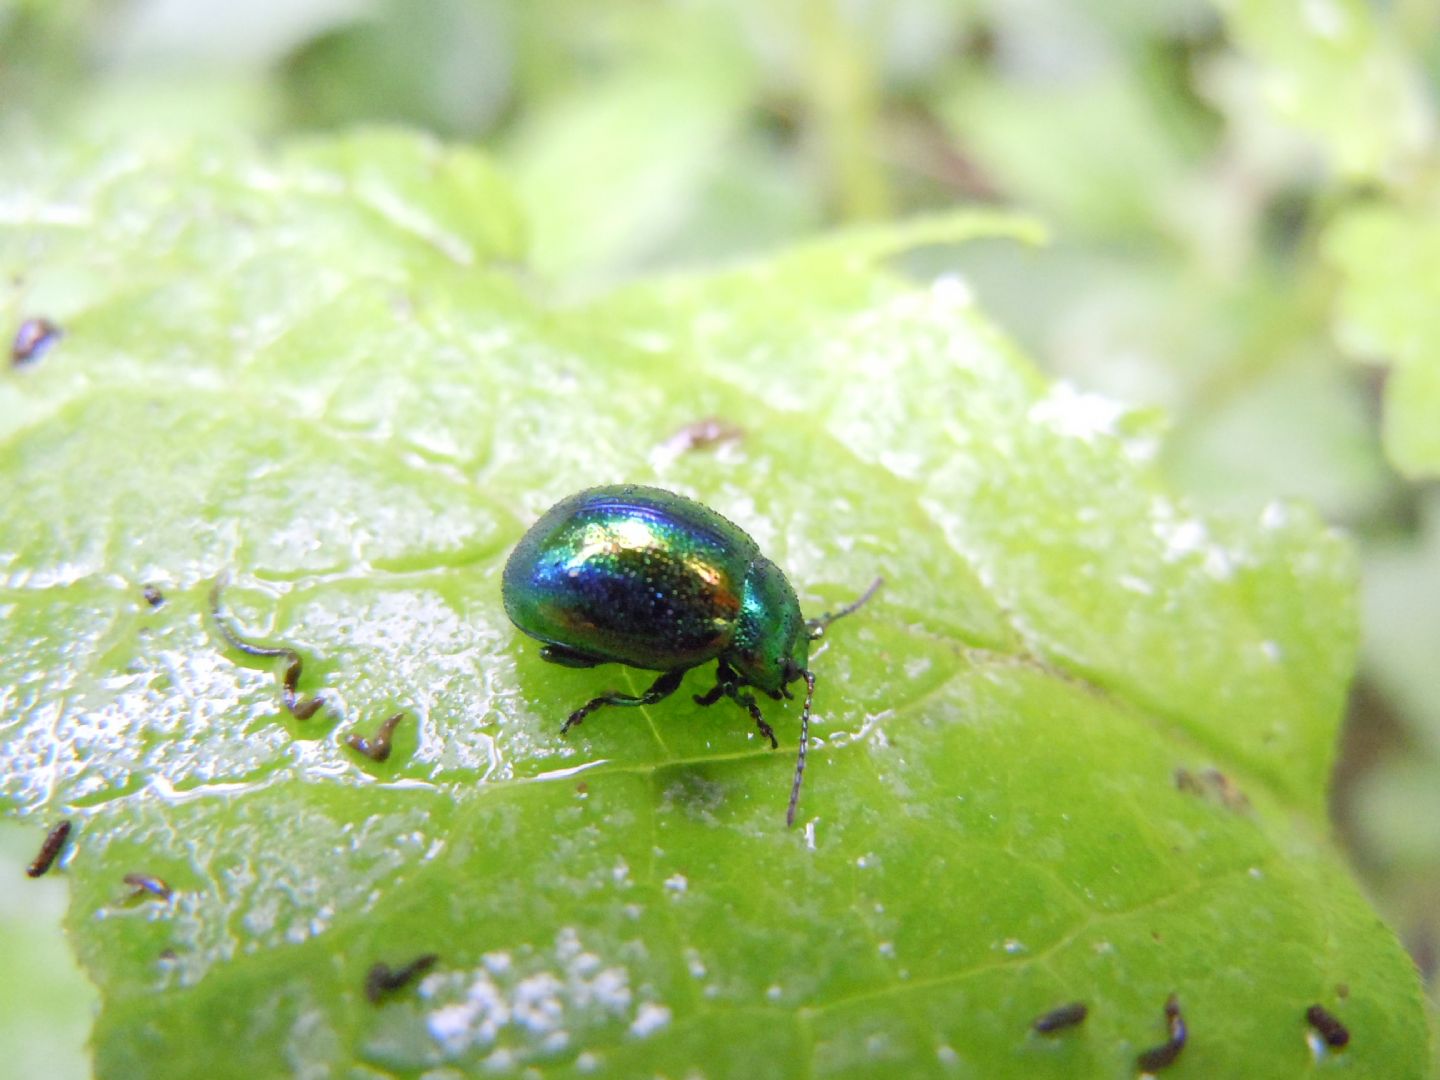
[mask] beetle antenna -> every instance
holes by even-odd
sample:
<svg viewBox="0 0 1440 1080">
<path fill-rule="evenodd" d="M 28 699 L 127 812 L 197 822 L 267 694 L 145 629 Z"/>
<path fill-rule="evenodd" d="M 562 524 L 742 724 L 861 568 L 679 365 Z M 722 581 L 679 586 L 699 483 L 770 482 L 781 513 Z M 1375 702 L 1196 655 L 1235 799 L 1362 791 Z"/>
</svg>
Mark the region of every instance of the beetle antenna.
<svg viewBox="0 0 1440 1080">
<path fill-rule="evenodd" d="M 812 640 L 820 638 L 831 623 L 856 611 L 871 599 L 884 583 L 883 577 L 877 577 L 858 599 L 832 613 L 827 612 L 818 617 L 806 621 L 806 625 Z"/>
<path fill-rule="evenodd" d="M 815 675 L 807 670 L 802 670 L 798 673 L 804 678 L 807 684 L 807 694 L 802 712 L 800 741 L 796 767 L 787 814 L 787 828 L 793 826 L 805 768 L 808 743 L 808 727 L 815 685 Z"/>
</svg>

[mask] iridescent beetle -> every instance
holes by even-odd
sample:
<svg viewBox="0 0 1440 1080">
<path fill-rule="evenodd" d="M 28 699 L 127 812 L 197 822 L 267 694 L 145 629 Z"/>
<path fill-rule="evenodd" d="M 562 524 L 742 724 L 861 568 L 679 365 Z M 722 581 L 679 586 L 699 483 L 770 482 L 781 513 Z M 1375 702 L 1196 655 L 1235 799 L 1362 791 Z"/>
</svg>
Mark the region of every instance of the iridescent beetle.
<svg viewBox="0 0 1440 1080">
<path fill-rule="evenodd" d="M 791 584 L 742 529 L 698 502 L 661 489 L 633 484 L 586 489 L 556 504 L 523 536 L 504 567 L 502 590 L 507 614 L 521 631 L 545 643 L 540 655 L 547 661 L 581 669 L 612 662 L 663 673 L 639 696 L 612 692 L 594 698 L 568 715 L 562 734 L 603 706 L 649 706 L 674 693 L 689 669 L 717 660 L 716 685 L 693 700 L 706 707 L 726 696 L 747 710 L 773 749 L 779 745 L 748 686 L 777 699 L 792 697 L 787 685 L 802 678 L 807 685 L 797 762 L 786 819 L 792 825 L 803 779 L 815 678 L 808 666 L 810 644 L 834 621 L 860 608 L 883 583 L 878 578 L 859 599 L 836 612 L 805 621 Z"/>
</svg>

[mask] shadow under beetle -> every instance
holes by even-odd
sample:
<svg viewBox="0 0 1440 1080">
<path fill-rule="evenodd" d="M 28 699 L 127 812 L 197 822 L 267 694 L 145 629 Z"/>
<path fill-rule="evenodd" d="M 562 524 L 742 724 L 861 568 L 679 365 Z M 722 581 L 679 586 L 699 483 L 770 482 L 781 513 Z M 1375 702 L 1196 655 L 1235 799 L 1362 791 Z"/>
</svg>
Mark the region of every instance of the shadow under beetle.
<svg viewBox="0 0 1440 1080">
<path fill-rule="evenodd" d="M 786 819 L 792 826 L 804 771 L 815 679 L 808 667 L 810 645 L 830 623 L 866 603 L 882 583 L 878 578 L 859 599 L 836 612 L 805 621 L 791 584 L 742 529 L 700 503 L 661 489 L 634 484 L 589 488 L 557 503 L 524 535 L 504 566 L 502 590 L 507 615 L 521 631 L 545 643 L 540 654 L 546 661 L 580 669 L 613 662 L 662 673 L 642 695 L 609 692 L 572 711 L 561 730 L 562 734 L 603 706 L 651 706 L 674 692 L 689 669 L 717 660 L 716 685 L 694 701 L 708 707 L 726 696 L 746 710 L 774 749 L 779 745 L 748 686 L 777 699 L 792 697 L 787 685 L 802 678 L 807 685 L 797 762 Z"/>
</svg>

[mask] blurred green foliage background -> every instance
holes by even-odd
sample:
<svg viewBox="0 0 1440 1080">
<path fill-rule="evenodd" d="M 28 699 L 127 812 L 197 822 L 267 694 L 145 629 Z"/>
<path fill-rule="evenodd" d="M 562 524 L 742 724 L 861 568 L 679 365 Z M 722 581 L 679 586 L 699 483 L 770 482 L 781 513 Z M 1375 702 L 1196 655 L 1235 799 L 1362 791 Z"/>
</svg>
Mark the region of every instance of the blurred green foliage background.
<svg viewBox="0 0 1440 1080">
<path fill-rule="evenodd" d="M 1418 0 L 657 0 L 0 0 L 0 137 L 7 147 L 164 131 L 271 136 L 359 124 L 404 124 L 492 151 L 533 211 L 532 272 L 576 297 L 635 275 L 743 256 L 841 222 L 898 217 L 966 203 L 1017 207 L 1048 221 L 1054 240 L 1038 250 L 998 242 L 913 256 L 916 272 L 957 274 L 1049 371 L 1085 390 L 1164 408 L 1173 420 L 1164 462 L 1176 485 L 1211 506 L 1255 509 L 1275 499 L 1304 498 L 1354 537 L 1365 564 L 1366 647 L 1333 796 L 1334 821 L 1360 873 L 1434 987 L 1440 932 L 1440 431 L 1440 158 L 1434 141 L 1440 86 L 1440 4 Z"/>
</svg>

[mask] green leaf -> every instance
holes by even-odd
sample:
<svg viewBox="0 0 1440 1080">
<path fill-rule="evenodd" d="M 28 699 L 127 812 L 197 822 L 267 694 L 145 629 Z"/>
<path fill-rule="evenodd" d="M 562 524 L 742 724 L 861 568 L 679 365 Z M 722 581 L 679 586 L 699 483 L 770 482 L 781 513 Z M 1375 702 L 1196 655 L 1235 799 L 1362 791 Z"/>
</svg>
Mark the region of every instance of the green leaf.
<svg viewBox="0 0 1440 1080">
<path fill-rule="evenodd" d="M 1041 208 L 1065 225 L 1067 233 L 1104 236 L 1149 237 L 1157 231 L 1173 231 L 1171 208 L 1166 205 L 1184 180 L 1183 134 L 1187 133 L 1184 116 L 1174 109 L 1167 115 L 1140 90 L 1136 80 L 1107 72 L 1103 78 L 1068 81 L 1060 93 L 1052 84 L 1002 81 L 966 73 L 955 79 L 942 101 L 941 111 L 949 127 L 985 173 L 1028 205 Z M 1098 144 L 1108 148 L 1102 155 L 1094 151 Z"/>
<path fill-rule="evenodd" d="M 1440 475 L 1440 331 L 1440 207 L 1426 211 L 1384 205 L 1350 210 L 1331 227 L 1326 236 L 1326 254 L 1346 278 L 1339 305 L 1339 332 L 1351 350 L 1368 359 L 1389 360 L 1394 366 L 1385 384 L 1384 447 L 1391 462 L 1406 475 L 1418 479 Z"/>
<path fill-rule="evenodd" d="M 1216 0 L 1232 40 L 1253 63 L 1258 96 L 1277 118 L 1316 140 L 1335 170 L 1345 178 L 1391 180 L 1412 166 L 1428 148 L 1433 124 L 1423 79 L 1385 21 L 1363 0 Z"/>
<path fill-rule="evenodd" d="M 1421 521 L 1418 534 L 1404 534 L 1374 542 L 1367 548 L 1363 577 L 1364 624 L 1366 628 L 1364 658 L 1366 670 L 1394 704 L 1415 742 L 1440 757 L 1440 701 L 1435 692 L 1434 658 L 1440 651 L 1440 612 L 1432 601 L 1440 592 L 1440 499 L 1432 493 L 1420 506 Z"/>
<path fill-rule="evenodd" d="M 523 231 L 506 192 L 480 158 L 388 133 L 255 152 L 246 146 L 124 146 L 12 161 L 0 180 L 0 278 L 10 319 L 48 316 L 65 334 L 43 358 L 0 375 L 0 632 L 4 807 L 34 828 L 62 813 L 76 817 L 68 932 L 104 1003 L 93 1036 L 99 1076 L 418 1075 L 536 1067 L 541 1075 L 1117 1076 L 1163 1037 L 1165 996 L 1179 994 L 1192 1033 L 1175 1075 L 1294 1075 L 1312 1064 L 1303 1010 L 1324 1003 L 1355 1036 L 1339 1063 L 1356 1076 L 1421 1076 L 1427 1025 L 1414 967 L 1370 910 L 1325 834 L 1324 791 L 1355 646 L 1354 565 L 1347 547 L 1302 509 L 1272 506 L 1258 520 L 1198 518 L 1156 478 L 1156 419 L 1042 380 L 951 278 L 918 288 L 876 262 L 903 245 L 1035 232 L 1014 219 L 967 215 L 909 228 L 841 234 L 726 273 L 641 283 L 580 309 L 556 309 L 512 269 Z M 627 478 L 695 494 L 748 529 L 816 611 L 850 600 L 879 572 L 886 588 L 817 652 L 817 736 L 796 830 L 783 826 L 792 757 L 763 747 L 742 712 L 693 706 L 703 672 L 662 707 L 597 715 L 562 739 L 562 716 L 603 688 L 643 686 L 644 673 L 547 666 L 504 618 L 498 580 L 507 550 L 546 505 L 585 485 Z M 229 573 L 224 613 L 247 638 L 293 646 L 325 708 L 306 722 L 281 709 L 278 666 L 229 649 L 207 614 L 209 586 Z M 435 971 L 377 1008 L 362 992 L 369 967 L 435 952 Z M 343 741 L 403 709 L 392 758 L 369 763 Z M 1028 1032 L 1034 1015 L 1075 998 L 1091 1007 L 1085 1026 L 1049 1040 Z M 711 416 L 740 429 L 734 439 L 686 450 L 676 431 Z M 126 873 L 158 874 L 175 892 L 169 900 L 130 897 Z M 790 751 L 796 705 L 765 704 Z"/>
<path fill-rule="evenodd" d="M 711 12 L 682 10 L 665 53 L 531 109 L 510 141 L 505 156 L 520 195 L 536 224 L 535 269 L 563 280 L 583 277 L 601 280 L 618 272 L 632 273 L 659 254 L 699 202 L 701 191 L 738 141 L 744 115 L 755 94 L 748 58 L 728 38 L 735 33 Z"/>
</svg>

